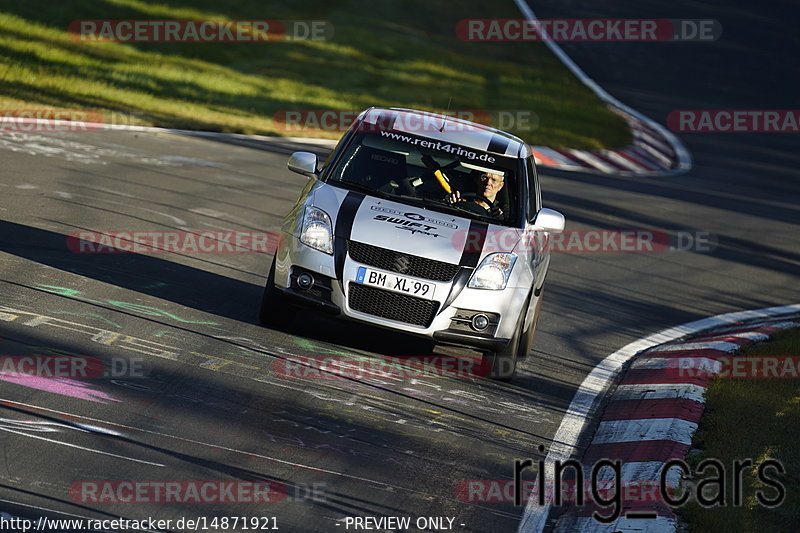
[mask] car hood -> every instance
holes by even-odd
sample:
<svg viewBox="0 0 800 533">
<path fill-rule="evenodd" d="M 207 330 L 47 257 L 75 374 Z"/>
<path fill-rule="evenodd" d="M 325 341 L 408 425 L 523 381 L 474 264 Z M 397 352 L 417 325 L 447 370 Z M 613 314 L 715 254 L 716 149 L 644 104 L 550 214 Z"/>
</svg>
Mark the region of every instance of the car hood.
<svg viewBox="0 0 800 533">
<path fill-rule="evenodd" d="M 349 192 L 332 186 L 325 186 L 315 191 L 314 204 L 332 215 L 336 236 L 341 237 L 348 231 L 350 240 L 453 264 L 463 263 L 465 254 L 487 253 L 493 251 L 511 251 L 520 239 L 520 231 L 513 228 L 476 221 L 467 218 L 353 192 Z M 337 203 L 335 210 L 325 204 Z"/>
</svg>

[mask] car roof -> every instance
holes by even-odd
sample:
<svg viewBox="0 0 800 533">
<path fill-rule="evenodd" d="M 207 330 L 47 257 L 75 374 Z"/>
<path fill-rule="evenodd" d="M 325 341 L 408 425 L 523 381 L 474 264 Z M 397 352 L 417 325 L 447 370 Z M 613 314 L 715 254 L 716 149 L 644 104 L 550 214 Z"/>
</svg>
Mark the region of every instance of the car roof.
<svg viewBox="0 0 800 533">
<path fill-rule="evenodd" d="M 532 152 L 529 145 L 517 137 L 497 129 L 460 118 L 429 112 L 400 108 L 384 108 L 372 107 L 362 113 L 357 124 L 363 123 L 379 125 L 379 129 L 389 129 L 431 139 L 449 142 L 477 150 L 484 151 L 508 157 L 523 158 L 530 156 Z"/>
</svg>

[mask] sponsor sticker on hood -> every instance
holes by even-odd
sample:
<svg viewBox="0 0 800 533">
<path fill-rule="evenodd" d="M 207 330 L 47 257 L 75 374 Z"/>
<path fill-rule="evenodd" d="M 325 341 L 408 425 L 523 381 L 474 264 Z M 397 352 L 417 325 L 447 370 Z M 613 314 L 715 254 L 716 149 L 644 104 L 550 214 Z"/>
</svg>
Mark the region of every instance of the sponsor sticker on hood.
<svg viewBox="0 0 800 533">
<path fill-rule="evenodd" d="M 468 219 L 389 201 L 367 197 L 359 208 L 354 220 L 351 235 L 352 240 L 449 263 L 458 264 L 461 258 L 463 247 L 454 246 L 454 236 L 459 232 L 463 232 L 471 226 Z"/>
</svg>

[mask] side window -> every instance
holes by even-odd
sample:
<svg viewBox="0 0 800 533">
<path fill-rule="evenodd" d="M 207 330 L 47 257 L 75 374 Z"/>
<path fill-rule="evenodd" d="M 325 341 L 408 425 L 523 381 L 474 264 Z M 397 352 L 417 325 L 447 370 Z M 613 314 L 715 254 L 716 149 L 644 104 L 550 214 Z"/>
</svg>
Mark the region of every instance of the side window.
<svg viewBox="0 0 800 533">
<path fill-rule="evenodd" d="M 526 172 L 528 176 L 528 181 L 529 189 L 528 194 L 527 217 L 530 221 L 541 208 L 541 196 L 539 184 L 535 166 L 532 155 L 525 160 Z"/>
</svg>

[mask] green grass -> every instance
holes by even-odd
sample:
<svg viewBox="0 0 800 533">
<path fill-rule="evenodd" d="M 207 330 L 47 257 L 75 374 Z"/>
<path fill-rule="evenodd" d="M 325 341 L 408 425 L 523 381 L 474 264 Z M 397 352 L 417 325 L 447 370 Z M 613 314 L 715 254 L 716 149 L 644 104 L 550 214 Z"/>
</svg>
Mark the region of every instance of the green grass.
<svg viewBox="0 0 800 533">
<path fill-rule="evenodd" d="M 762 485 L 755 476 L 755 468 L 746 470 L 743 477 L 744 498 L 742 507 L 732 507 L 732 476 L 727 479 L 727 495 L 728 507 L 705 509 L 694 503 L 681 510 L 681 515 L 689 524 L 691 532 L 795 532 L 800 527 L 800 401 L 800 379 L 717 379 L 708 390 L 706 410 L 692 444 L 702 451 L 691 459 L 693 465 L 706 458 L 717 458 L 730 470 L 734 461 L 751 458 L 756 465 L 768 458 L 778 459 L 784 466 L 786 474 L 778 476 L 772 471 L 769 478 L 777 477 L 786 489 L 786 500 L 778 507 L 771 509 L 761 506 L 755 498 L 756 490 L 761 488 L 770 499 L 776 496 L 774 489 Z M 741 355 L 754 356 L 800 356 L 800 328 L 780 332 L 770 342 L 751 346 L 744 350 Z"/>
<path fill-rule="evenodd" d="M 107 116 L 128 117 L 132 123 L 170 127 L 244 133 L 283 134 L 283 128 L 272 121 L 277 111 L 327 109 L 354 111 L 375 105 L 444 110 L 452 96 L 452 110 L 533 110 L 539 123 L 529 131 L 507 128 L 532 143 L 581 148 L 621 147 L 631 140 L 627 126 L 578 81 L 539 43 L 464 42 L 455 35 L 456 22 L 464 18 L 520 18 L 511 0 L 498 4 L 467 0 L 454 4 L 424 0 L 389 0 L 365 3 L 343 0 L 311 0 L 303 2 L 248 0 L 165 0 L 155 4 L 140 0 L 79 0 L 41 3 L 0 0 L 0 109 L 72 109 L 100 111 Z M 326 20 L 335 27 L 331 40 L 260 43 L 136 43 L 75 41 L 66 31 L 70 22 L 82 19 L 103 19 Z M 318 131 L 317 136 L 336 138 L 341 133 Z"/>
</svg>

